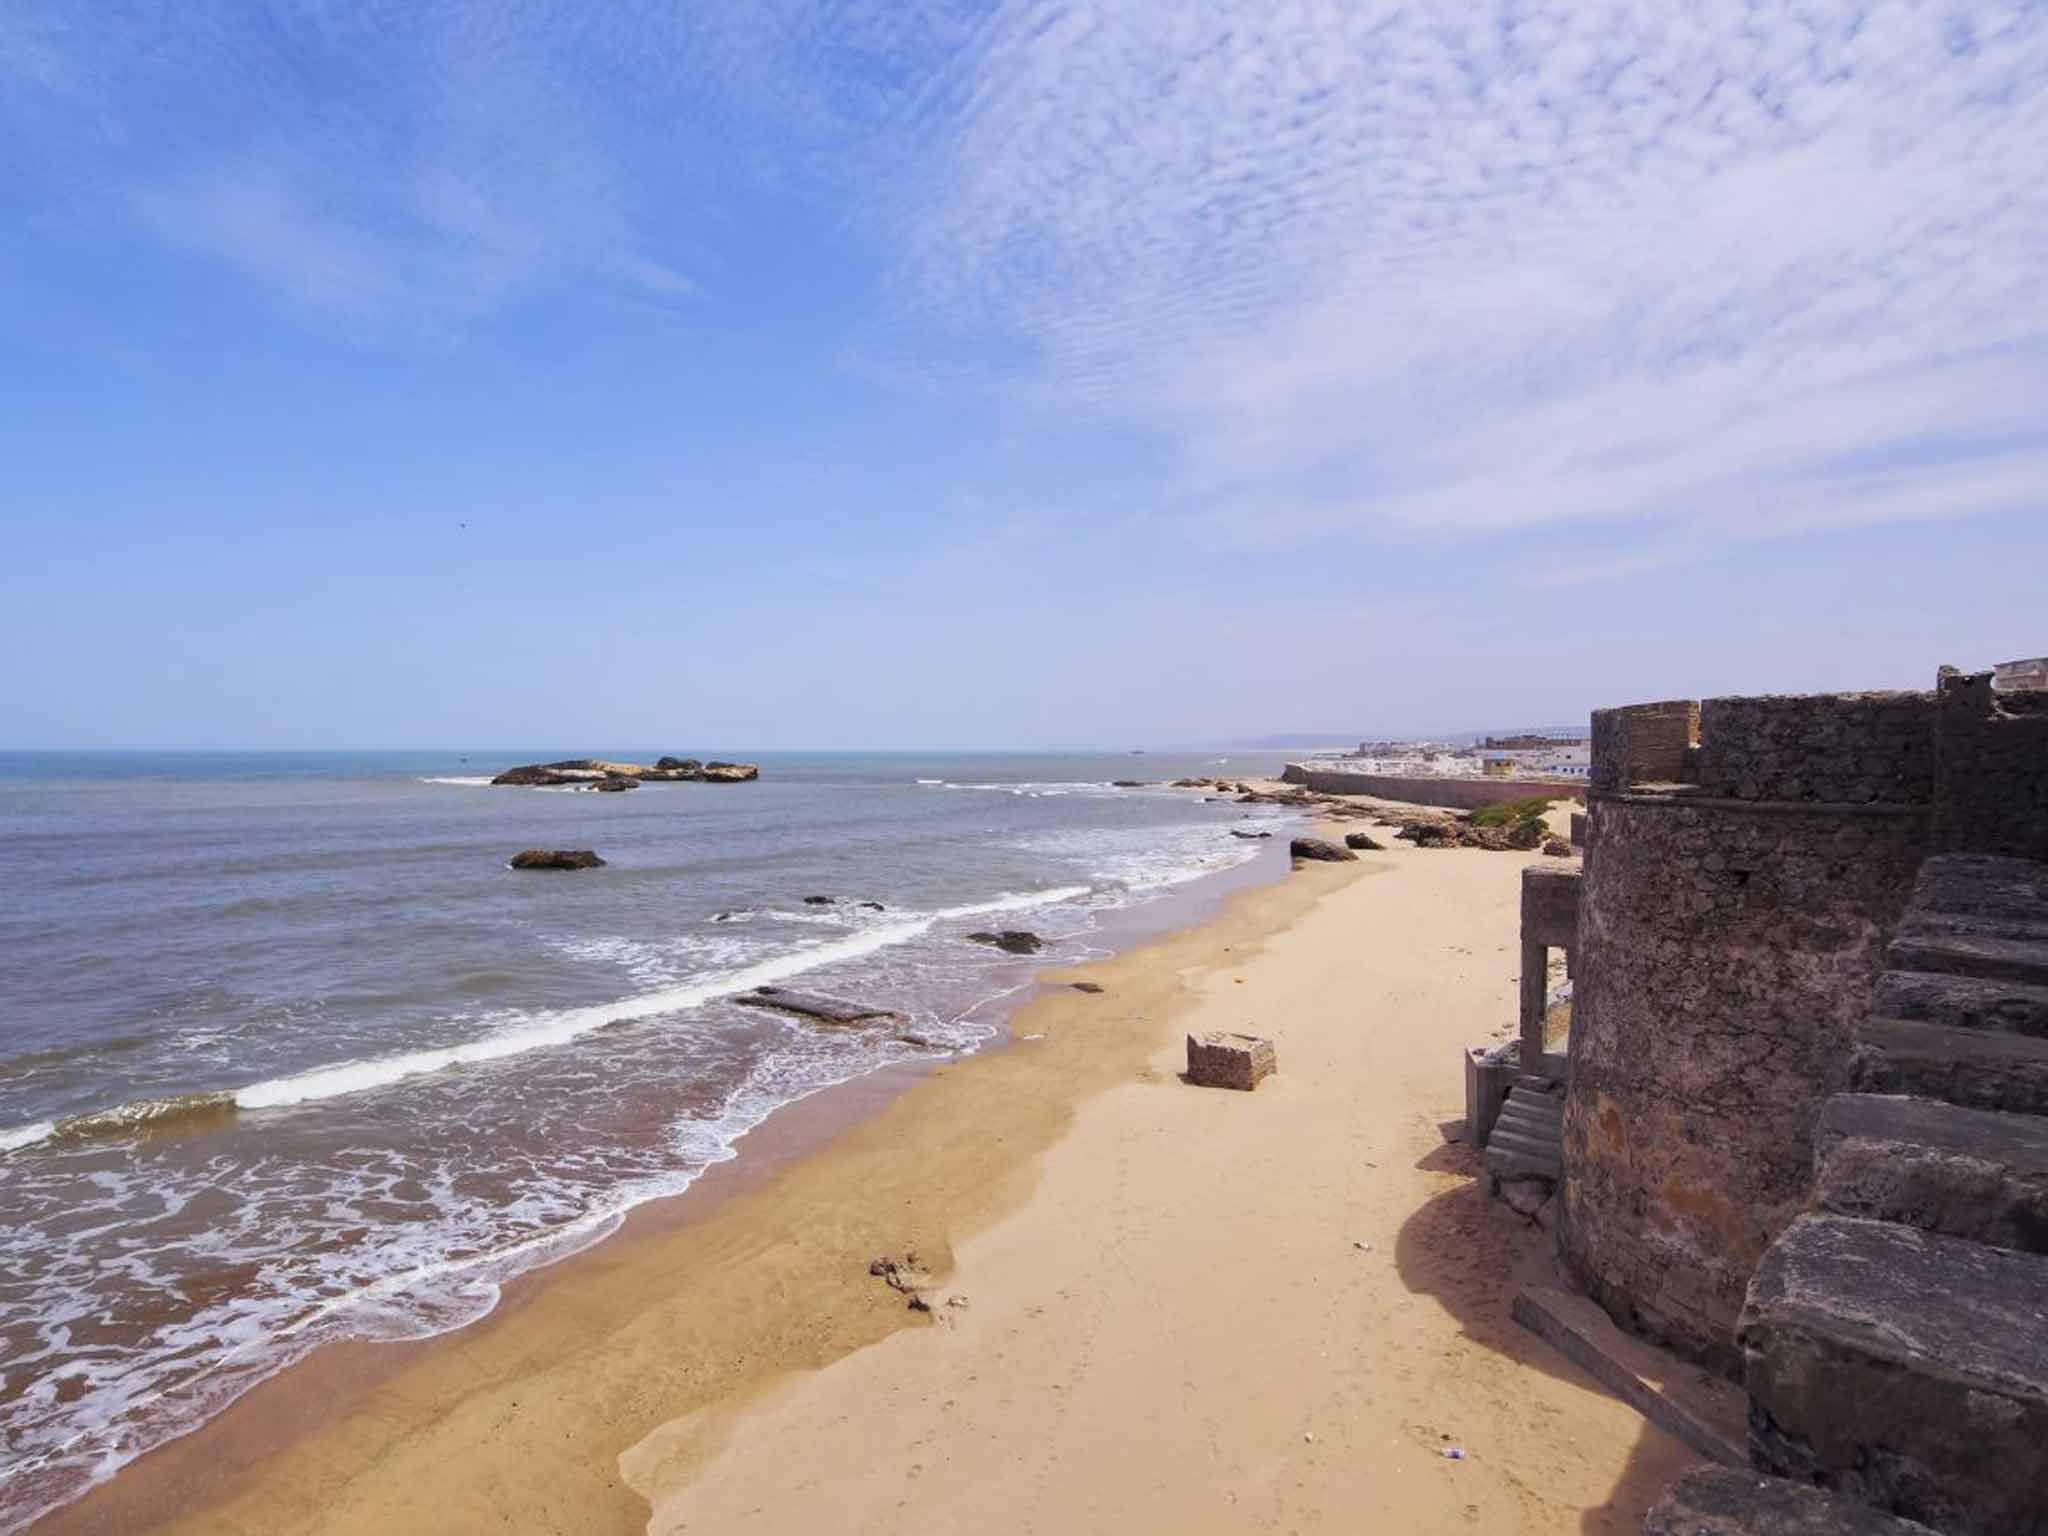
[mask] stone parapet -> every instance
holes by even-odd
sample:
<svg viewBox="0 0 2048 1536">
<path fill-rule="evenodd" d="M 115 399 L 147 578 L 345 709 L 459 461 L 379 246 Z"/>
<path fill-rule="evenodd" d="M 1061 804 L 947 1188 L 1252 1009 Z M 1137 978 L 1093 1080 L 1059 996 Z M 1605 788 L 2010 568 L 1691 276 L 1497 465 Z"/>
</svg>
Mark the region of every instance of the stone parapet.
<svg viewBox="0 0 2048 1536">
<path fill-rule="evenodd" d="M 1672 700 L 1593 711 L 1592 715 L 1589 782 L 1594 790 L 1616 791 L 1638 783 L 1678 783 L 1686 779 L 1690 754 L 1700 737 L 1700 705 L 1694 700 Z"/>
<path fill-rule="evenodd" d="M 1854 694 L 1709 698 L 1701 706 L 1699 783 L 1708 793 L 1746 800 L 1808 801 L 1926 805 L 1933 797 L 1935 778 L 1934 694 L 1924 692 L 1879 692 Z"/>
</svg>

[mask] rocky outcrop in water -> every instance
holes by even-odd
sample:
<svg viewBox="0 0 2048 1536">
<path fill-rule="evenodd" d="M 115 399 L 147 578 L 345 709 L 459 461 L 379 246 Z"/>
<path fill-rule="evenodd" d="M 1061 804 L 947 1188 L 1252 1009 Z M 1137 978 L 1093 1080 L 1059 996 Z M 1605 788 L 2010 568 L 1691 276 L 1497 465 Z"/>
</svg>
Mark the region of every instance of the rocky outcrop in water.
<svg viewBox="0 0 2048 1536">
<path fill-rule="evenodd" d="M 515 766 L 493 777 L 491 784 L 522 787 L 585 786 L 600 789 L 635 787 L 641 783 L 692 782 L 731 783 L 750 781 L 759 777 L 758 765 L 722 762 L 702 763 L 695 759 L 664 756 L 652 765 L 592 758 Z M 633 784 L 617 784 L 630 779 Z"/>
<path fill-rule="evenodd" d="M 641 782 L 638 778 L 623 776 L 615 776 L 601 779 L 591 786 L 596 792 L 617 793 L 637 789 Z"/>
<path fill-rule="evenodd" d="M 969 941 L 988 945 L 1014 955 L 1029 955 L 1041 952 L 1045 942 L 1036 934 L 1023 930 L 1003 930 L 999 932 L 985 931 L 971 933 L 966 936 Z"/>
<path fill-rule="evenodd" d="M 795 991 L 772 986 L 760 986 L 748 992 L 733 995 L 727 1000 L 737 1004 L 787 1013 L 835 1025 L 844 1025 L 873 1022 L 902 1023 L 906 1021 L 898 1013 L 820 994 Z"/>
<path fill-rule="evenodd" d="M 592 850 L 552 850 L 530 849 L 515 854 L 509 862 L 511 868 L 518 870 L 578 870 L 602 867 L 607 863 Z"/>
</svg>

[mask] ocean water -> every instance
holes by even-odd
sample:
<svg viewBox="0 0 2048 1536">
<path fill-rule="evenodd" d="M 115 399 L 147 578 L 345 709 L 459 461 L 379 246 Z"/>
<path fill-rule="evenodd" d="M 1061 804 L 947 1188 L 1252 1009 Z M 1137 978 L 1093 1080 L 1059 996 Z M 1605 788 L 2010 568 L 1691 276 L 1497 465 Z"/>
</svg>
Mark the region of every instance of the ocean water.
<svg viewBox="0 0 2048 1536">
<path fill-rule="evenodd" d="M 763 780 L 747 785 L 649 784 L 626 795 L 488 786 L 488 774 L 536 754 L 0 755 L 0 1532 L 17 1529 L 328 1340 L 420 1338 L 482 1317 L 508 1277 L 601 1240 L 638 1203 L 679 1192 L 779 1107 L 882 1066 L 987 1047 L 1038 968 L 1105 954 L 1131 912 L 1262 857 L 1279 867 L 1285 844 L 1230 837 L 1251 822 L 1282 832 L 1280 813 L 1163 788 L 1112 789 L 1109 779 L 1276 772 L 1272 757 L 800 755 L 762 758 Z M 780 981 L 898 1010 L 908 1026 L 838 1029 L 730 1004 L 733 992 Z M 533 847 L 596 847 L 609 867 L 579 873 L 511 872 L 509 855 Z M 1012 958 L 963 937 L 979 927 L 1029 927 L 1049 942 L 1037 959 Z"/>
</svg>

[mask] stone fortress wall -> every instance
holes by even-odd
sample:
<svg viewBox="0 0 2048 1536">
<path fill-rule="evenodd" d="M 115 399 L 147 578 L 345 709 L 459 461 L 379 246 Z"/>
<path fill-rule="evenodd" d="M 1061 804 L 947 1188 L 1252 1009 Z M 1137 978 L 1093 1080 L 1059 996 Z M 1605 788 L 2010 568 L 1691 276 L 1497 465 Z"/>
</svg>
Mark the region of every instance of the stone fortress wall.
<svg viewBox="0 0 2048 1536">
<path fill-rule="evenodd" d="M 1371 774 L 1292 763 L 1284 767 L 1282 781 L 1322 793 L 1368 796 L 1407 803 L 1472 811 L 1498 802 L 1543 797 L 1557 799 L 1582 795 L 1585 786 L 1577 780 L 1511 779 L 1494 777 L 1402 776 Z"/>
<path fill-rule="evenodd" d="M 2048 859 L 2048 695 L 1993 693 L 1989 677 L 1943 672 L 1937 691 L 1672 701 L 1595 713 L 1564 1143 L 1559 1250 L 1575 1277 L 1617 1320 L 1731 1376 L 1741 1367 L 1734 1334 L 1749 1280 L 1769 1243 L 1806 1207 L 1812 1191 L 1814 1125 L 1821 1102 L 1844 1085 L 1853 1040 L 1921 861 L 1930 850 L 1994 851 Z"/>
</svg>

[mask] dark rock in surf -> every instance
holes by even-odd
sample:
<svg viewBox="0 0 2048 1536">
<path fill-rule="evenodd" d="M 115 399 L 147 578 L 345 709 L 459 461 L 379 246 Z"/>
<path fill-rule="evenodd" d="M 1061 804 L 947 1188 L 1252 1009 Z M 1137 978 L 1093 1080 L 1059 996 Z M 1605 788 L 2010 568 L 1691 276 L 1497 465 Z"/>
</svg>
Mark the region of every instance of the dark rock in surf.
<svg viewBox="0 0 2048 1536">
<path fill-rule="evenodd" d="M 864 1023 L 904 1023 L 903 1016 L 891 1010 L 872 1007 L 820 994 L 800 992 L 772 986 L 762 986 L 747 992 L 733 995 L 726 1000 L 745 1006 L 774 1010 L 837 1025 Z"/>
<path fill-rule="evenodd" d="M 1245 840 L 1261 840 L 1270 839 L 1273 834 L 1269 831 L 1249 831 L 1238 829 L 1232 829 L 1230 834 L 1234 837 Z"/>
<path fill-rule="evenodd" d="M 879 912 L 886 911 L 886 907 L 880 902 L 869 900 L 864 900 L 855 904 L 861 909 Z"/>
<path fill-rule="evenodd" d="M 992 946 L 1012 955 L 1030 955 L 1038 953 L 1044 946 L 1045 941 L 1035 934 L 1024 930 L 1003 930 L 999 932 L 982 931 L 966 934 L 969 941 Z"/>
<path fill-rule="evenodd" d="M 836 898 L 828 895 L 809 895 L 802 898 L 805 905 L 819 906 L 836 904 Z"/>
<path fill-rule="evenodd" d="M 1353 851 L 1322 839 L 1303 837 L 1297 837 L 1290 842 L 1290 857 L 1297 861 L 1339 862 L 1356 860 L 1358 856 Z"/>
<path fill-rule="evenodd" d="M 1345 834 L 1344 843 L 1347 848 L 1358 851 L 1384 851 L 1384 846 L 1364 831 L 1355 831 Z"/>
<path fill-rule="evenodd" d="M 705 763 L 699 775 L 704 782 L 717 783 L 736 783 L 756 780 L 759 776 L 758 765 L 712 761 Z"/>
<path fill-rule="evenodd" d="M 599 780 L 592 786 L 598 793 L 619 793 L 639 788 L 640 780 L 636 778 L 622 777 L 607 777 Z"/>
<path fill-rule="evenodd" d="M 529 849 L 514 855 L 509 862 L 511 868 L 519 870 L 578 870 L 602 867 L 607 863 L 592 850 L 551 850 Z"/>
</svg>

